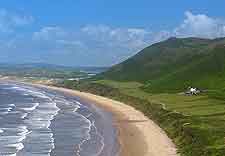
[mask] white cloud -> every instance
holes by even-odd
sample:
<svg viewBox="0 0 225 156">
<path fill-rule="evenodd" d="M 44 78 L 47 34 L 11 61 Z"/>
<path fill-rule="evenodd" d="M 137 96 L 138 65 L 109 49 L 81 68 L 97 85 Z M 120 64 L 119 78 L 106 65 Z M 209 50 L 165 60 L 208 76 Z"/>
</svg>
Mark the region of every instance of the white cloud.
<svg viewBox="0 0 225 156">
<path fill-rule="evenodd" d="M 67 34 L 67 32 L 66 31 L 59 27 L 45 27 L 43 28 L 39 31 L 33 33 L 33 39 L 36 40 L 57 40 L 59 38 L 64 38 Z"/>
<path fill-rule="evenodd" d="M 56 40 L 57 43 L 70 46 L 81 46 L 84 44 L 80 41 L 76 41 L 62 40 Z"/>
<path fill-rule="evenodd" d="M 117 63 L 136 53 L 137 51 L 150 44 L 150 36 L 151 32 L 144 29 L 136 28 L 114 28 L 109 26 L 103 25 L 88 25 L 76 30 L 70 30 L 60 27 L 44 27 L 39 31 L 33 33 L 32 38 L 31 44 L 34 48 L 33 49 L 41 51 L 47 53 L 53 53 L 62 55 L 69 54 L 68 57 L 73 58 L 78 58 L 76 57 L 84 58 L 88 58 L 90 64 L 105 65 L 109 65 Z M 101 57 L 101 60 L 97 59 Z"/>
<path fill-rule="evenodd" d="M 164 30 L 157 32 L 153 33 L 151 37 L 153 37 L 151 39 L 151 43 L 154 43 L 159 42 L 163 40 L 165 40 L 174 35 L 173 34 L 173 33 L 169 31 Z"/>
<path fill-rule="evenodd" d="M 132 37 L 143 37 L 144 39 L 145 35 L 148 35 L 152 32 L 150 32 L 144 29 L 136 28 L 129 28 L 128 27 L 127 32 L 130 33 L 131 38 Z"/>
<path fill-rule="evenodd" d="M 0 32 L 13 32 L 14 28 L 19 27 L 32 23 L 34 20 L 35 19 L 31 16 L 27 16 L 16 14 L 11 13 L 4 9 L 0 9 Z"/>
<path fill-rule="evenodd" d="M 196 14 L 196 15 L 189 11 L 188 10 L 185 14 L 186 17 L 182 24 L 176 28 L 175 27 L 174 33 L 176 36 L 181 37 L 188 37 L 192 36 L 196 37 L 209 38 L 223 37 L 225 34 L 224 28 L 225 24 L 225 22 L 221 20 L 216 18 L 212 18 L 204 14 Z"/>
<path fill-rule="evenodd" d="M 81 28 L 83 35 L 88 35 L 93 40 L 98 41 L 99 44 L 103 44 L 107 46 L 114 47 L 125 47 L 129 49 L 133 49 L 133 51 L 136 51 L 143 47 L 147 45 L 151 38 L 150 37 L 151 32 L 147 30 L 138 28 L 115 28 L 107 26 L 101 25 L 91 25 L 93 26 L 88 26 Z"/>
<path fill-rule="evenodd" d="M 163 30 L 156 32 L 152 32 L 151 30 L 144 28 L 137 28 L 133 27 L 129 28 L 111 27 L 107 25 L 88 25 L 83 27 L 79 30 L 73 31 L 69 31 L 62 28 L 44 28 L 38 33 L 33 36 L 42 36 L 42 38 L 54 39 L 57 43 L 63 45 L 61 48 L 65 51 L 75 50 L 71 53 L 78 53 L 85 56 L 97 61 L 100 64 L 105 64 L 109 65 L 117 63 L 136 53 L 138 51 L 149 45 L 154 43 L 159 42 L 173 36 L 180 37 L 195 37 L 208 38 L 225 37 L 225 22 L 217 18 L 213 18 L 208 16 L 204 14 L 194 14 L 189 11 L 185 12 L 185 17 L 181 24 L 171 30 Z"/>
<path fill-rule="evenodd" d="M 82 32 L 90 34 L 105 33 L 109 32 L 111 29 L 109 26 L 103 25 L 96 25 L 98 26 L 94 25 L 87 25 L 89 26 L 85 26 L 82 28 L 81 29 Z"/>
<path fill-rule="evenodd" d="M 203 14 L 194 14 L 190 11 L 186 11 L 184 20 L 177 26 L 173 29 L 169 30 L 161 30 L 154 32 L 147 28 L 123 27 L 114 27 L 106 25 L 89 25 L 82 27 L 79 29 L 68 29 L 57 26 L 50 26 L 44 27 L 38 31 L 34 32 L 29 36 L 24 36 L 24 38 L 14 38 L 7 42 L 7 41 L 0 42 L 0 51 L 10 52 L 12 51 L 28 54 L 20 56 L 30 56 L 37 59 L 50 61 L 50 63 L 65 63 L 68 65 L 111 65 L 122 61 L 145 47 L 149 45 L 166 39 L 173 36 L 180 37 L 197 37 L 212 38 L 225 36 L 225 22 L 222 20 L 217 18 L 213 18 Z M 7 11 L 0 11 L 0 31 L 7 30 L 11 30 L 15 25 L 20 26 L 26 24 L 28 24 L 31 19 L 23 16 L 17 16 L 20 20 L 11 17 Z M 8 21 L 8 15 L 11 18 Z M 1 24 L 4 23 L 3 26 Z"/>
</svg>

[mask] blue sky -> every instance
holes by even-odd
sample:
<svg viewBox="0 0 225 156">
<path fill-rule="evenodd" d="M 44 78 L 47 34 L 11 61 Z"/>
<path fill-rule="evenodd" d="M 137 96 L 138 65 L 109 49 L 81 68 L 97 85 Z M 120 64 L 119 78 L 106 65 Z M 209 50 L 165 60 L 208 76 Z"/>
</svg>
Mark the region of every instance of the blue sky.
<svg viewBox="0 0 225 156">
<path fill-rule="evenodd" d="M 120 62 L 133 55 L 139 50 L 153 43 L 164 40 L 172 36 L 183 37 L 188 37 L 192 36 L 206 38 L 225 37 L 225 15 L 224 11 L 225 1 L 221 0 L 214 1 L 210 0 L 190 0 L 186 1 L 176 0 L 171 1 L 159 0 L 121 0 L 65 0 L 61 1 L 57 0 L 52 1 L 40 0 L 8 0 L 0 3 L 0 61 L 14 63 L 37 62 L 43 62 L 75 66 L 108 66 Z"/>
</svg>

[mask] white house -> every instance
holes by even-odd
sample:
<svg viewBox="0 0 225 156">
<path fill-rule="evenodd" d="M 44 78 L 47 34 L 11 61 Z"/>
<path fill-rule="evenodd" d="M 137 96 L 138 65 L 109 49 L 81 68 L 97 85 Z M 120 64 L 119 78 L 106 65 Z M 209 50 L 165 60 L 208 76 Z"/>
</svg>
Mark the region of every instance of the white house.
<svg viewBox="0 0 225 156">
<path fill-rule="evenodd" d="M 195 94 L 196 94 L 197 90 L 196 88 L 192 88 L 191 87 L 190 92 L 192 95 Z"/>
<path fill-rule="evenodd" d="M 196 89 L 198 88 L 189 87 L 187 92 L 185 93 L 187 94 L 196 95 L 201 92 L 199 91 L 201 90 Z"/>
</svg>

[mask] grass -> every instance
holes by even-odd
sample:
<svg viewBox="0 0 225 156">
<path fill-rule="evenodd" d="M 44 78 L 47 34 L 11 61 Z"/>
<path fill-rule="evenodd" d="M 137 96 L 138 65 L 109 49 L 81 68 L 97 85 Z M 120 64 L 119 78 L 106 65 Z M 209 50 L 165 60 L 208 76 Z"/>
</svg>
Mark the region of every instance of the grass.
<svg viewBox="0 0 225 156">
<path fill-rule="evenodd" d="M 218 99 L 210 97 L 206 94 L 201 95 L 197 96 L 187 96 L 182 94 L 174 93 L 169 93 L 153 94 L 146 92 L 141 89 L 142 85 L 141 83 L 135 82 L 120 82 L 109 80 L 100 80 L 94 82 L 100 84 L 104 85 L 119 89 L 122 93 L 127 95 L 136 97 L 150 101 L 150 102 L 164 104 L 168 110 L 176 111 L 184 114 L 201 116 L 210 115 L 221 113 L 225 113 L 225 101 L 221 99 Z"/>
<path fill-rule="evenodd" d="M 100 80 L 92 82 L 95 86 L 88 89 L 89 91 L 94 90 L 94 93 L 99 93 L 100 95 L 107 96 L 111 98 L 125 102 L 128 104 L 132 105 L 143 112 L 148 116 L 156 121 L 168 134 L 174 141 L 179 149 L 181 155 L 190 156 L 224 156 L 225 150 L 225 102 L 221 95 L 219 98 L 213 94 L 204 94 L 197 96 L 188 96 L 176 93 L 169 93 L 153 94 L 143 91 L 141 88 L 143 84 L 136 82 L 120 82 L 109 80 Z M 108 88 L 106 87 L 110 87 L 105 92 L 104 88 Z M 98 88 L 98 85 L 103 87 Z M 165 109 L 161 108 L 165 107 Z"/>
</svg>

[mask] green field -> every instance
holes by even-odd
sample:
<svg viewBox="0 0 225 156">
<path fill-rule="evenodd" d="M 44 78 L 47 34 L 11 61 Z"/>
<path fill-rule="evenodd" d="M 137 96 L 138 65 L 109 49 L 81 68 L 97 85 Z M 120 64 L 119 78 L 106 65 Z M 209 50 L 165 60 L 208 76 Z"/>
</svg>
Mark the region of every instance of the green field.
<svg viewBox="0 0 225 156">
<path fill-rule="evenodd" d="M 109 80 L 99 80 L 97 81 L 89 82 L 82 89 L 82 85 L 75 87 L 77 89 L 84 90 L 125 102 L 139 109 L 149 117 L 156 121 L 168 134 L 175 142 L 181 154 L 185 156 L 223 156 L 225 151 L 225 102 L 222 98 L 218 98 L 208 93 L 203 93 L 197 96 L 189 96 L 179 93 L 169 93 L 153 94 L 146 92 L 141 89 L 143 85 L 138 82 L 120 82 Z"/>
<path fill-rule="evenodd" d="M 151 102 L 165 105 L 166 109 L 179 112 L 183 114 L 201 117 L 211 117 L 216 116 L 219 118 L 224 118 L 225 121 L 225 100 L 210 97 L 207 93 L 197 96 L 188 96 L 183 94 L 175 93 L 170 93 L 152 94 L 145 92 L 139 88 L 143 85 L 142 84 L 137 82 L 118 82 L 110 80 L 98 80 L 100 81 L 95 81 L 95 83 L 103 84 L 104 85 L 119 89 L 121 92 L 127 95 L 145 99 Z"/>
</svg>

